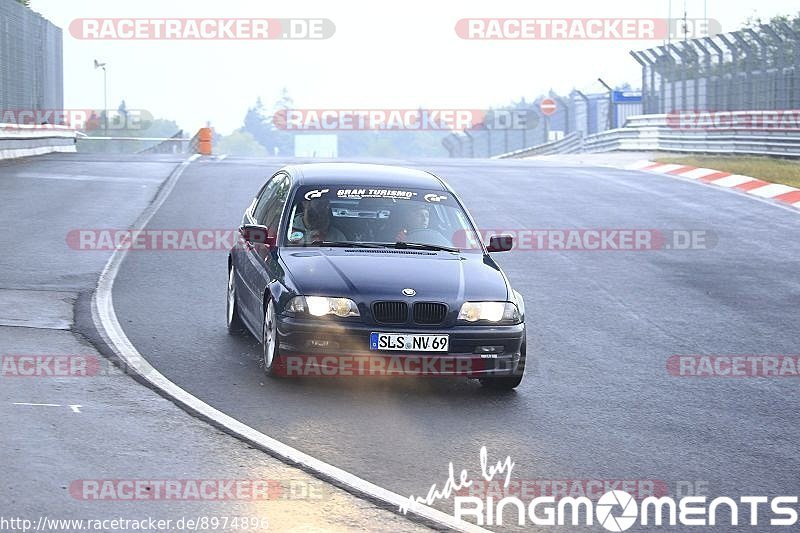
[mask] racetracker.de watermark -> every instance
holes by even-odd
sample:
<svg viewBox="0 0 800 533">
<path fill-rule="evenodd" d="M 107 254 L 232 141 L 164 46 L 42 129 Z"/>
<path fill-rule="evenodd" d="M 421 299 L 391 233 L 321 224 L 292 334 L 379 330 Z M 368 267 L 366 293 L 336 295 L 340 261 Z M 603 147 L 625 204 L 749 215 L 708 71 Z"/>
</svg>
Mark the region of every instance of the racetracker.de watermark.
<svg viewBox="0 0 800 533">
<path fill-rule="evenodd" d="M 93 377 L 103 375 L 108 375 L 111 368 L 115 368 L 108 360 L 92 355 L 54 355 L 42 354 L 26 355 L 14 354 L 0 356 L 0 377 L 17 377 L 21 378 L 28 377 Z"/>
<path fill-rule="evenodd" d="M 118 229 L 75 229 L 68 232 L 66 236 L 66 242 L 70 249 L 80 251 L 107 251 L 122 250 L 145 251 L 228 251 L 243 238 L 237 229 L 208 229 L 184 228 L 182 229 L 146 229 L 140 230 Z"/>
<path fill-rule="evenodd" d="M 70 35 L 74 38 L 82 40 L 190 40 L 194 41 L 211 40 L 321 40 L 331 38 L 335 32 L 335 24 L 328 18 L 80 18 L 72 21 L 69 26 Z"/>
<path fill-rule="evenodd" d="M 755 377 L 764 378 L 790 377 L 795 378 L 800 377 L 800 355 L 673 355 L 667 359 L 666 368 L 669 374 L 676 377 L 735 378 Z"/>
<path fill-rule="evenodd" d="M 291 479 L 102 479 L 81 479 L 72 481 L 69 486 L 69 492 L 73 499 L 88 501 L 243 501 L 286 500 L 323 500 L 331 495 L 321 480 Z"/>
<path fill-rule="evenodd" d="M 750 111 L 685 110 L 687 111 L 674 111 L 668 114 L 666 122 L 669 128 L 680 130 L 723 130 L 736 129 L 751 130 L 755 129 L 764 130 L 800 131 L 800 110 Z"/>
<path fill-rule="evenodd" d="M 489 243 L 491 236 L 510 236 L 512 241 L 512 250 L 525 251 L 646 251 L 667 250 L 684 251 L 707 250 L 716 246 L 718 240 L 715 232 L 702 229 L 671 229 L 667 230 L 647 229 L 594 228 L 588 229 L 534 229 L 530 228 L 514 229 L 490 229 L 480 228 L 479 233 L 483 243 Z M 453 235 L 453 244 L 458 248 L 475 249 L 479 246 L 472 233 L 460 231 Z"/>
<path fill-rule="evenodd" d="M 104 129 L 113 130 L 146 130 L 152 126 L 154 118 L 150 112 L 141 109 L 113 110 L 91 109 L 1 109 L 0 114 L 0 129 L 11 129 L 16 126 L 30 126 L 34 129 L 51 129 L 58 126 L 64 126 L 85 132 Z"/>
<path fill-rule="evenodd" d="M 273 116 L 273 124 L 280 130 L 317 131 L 460 131 L 467 129 L 511 130 L 524 130 L 536 128 L 539 121 L 539 114 L 534 109 L 508 109 L 490 110 L 443 108 L 439 109 L 378 108 L 368 109 L 337 108 L 319 108 L 315 109 L 285 109 L 277 111 Z"/>
<path fill-rule="evenodd" d="M 592 500 L 597 500 L 605 493 L 612 490 L 623 490 L 634 496 L 638 500 L 653 496 L 665 496 L 670 494 L 670 487 L 664 480 L 643 479 L 542 479 L 511 479 L 506 486 L 502 480 L 494 479 L 490 481 L 483 479 L 475 479 L 472 484 L 455 492 L 455 496 L 472 496 L 484 499 L 491 497 L 497 500 L 509 496 L 525 499 L 547 496 L 558 499 L 570 497 L 586 497 Z"/>
<path fill-rule="evenodd" d="M 365 355 L 329 355 L 319 354 L 282 356 L 276 363 L 275 372 L 279 375 L 290 377 L 343 377 L 366 376 L 420 377 L 479 376 L 488 371 L 513 370 L 513 361 L 499 357 L 497 353 L 489 354 L 476 354 L 472 356 L 450 356 L 444 351 L 441 355 L 424 355 L 414 354 L 392 355 L 375 354 Z"/>
<path fill-rule="evenodd" d="M 616 18 L 461 18 L 455 25 L 456 35 L 462 39 L 473 40 L 659 40 L 707 37 L 721 33 L 721 24 L 713 19 Z"/>
<path fill-rule="evenodd" d="M 113 377 L 123 375 L 148 375 L 149 371 L 143 371 L 137 368 L 136 361 L 126 362 L 121 361 L 113 362 L 109 359 L 95 355 L 75 354 L 5 354 L 0 356 L 0 378 L 14 379 L 25 378 L 47 379 L 52 378 L 94 378 Z"/>
</svg>

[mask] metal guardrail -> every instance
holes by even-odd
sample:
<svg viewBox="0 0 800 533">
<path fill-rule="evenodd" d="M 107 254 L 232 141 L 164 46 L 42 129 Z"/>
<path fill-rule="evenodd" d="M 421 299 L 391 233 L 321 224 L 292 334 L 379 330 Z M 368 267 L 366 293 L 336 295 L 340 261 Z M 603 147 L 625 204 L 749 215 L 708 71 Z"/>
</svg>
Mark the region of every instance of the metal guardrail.
<svg viewBox="0 0 800 533">
<path fill-rule="evenodd" d="M 183 129 L 170 137 L 129 137 L 89 136 L 64 125 L 24 125 L 0 123 L 0 160 L 39 155 L 55 152 L 77 152 L 79 142 L 91 152 L 98 148 L 100 152 L 123 153 L 154 153 L 163 154 L 202 153 L 211 154 L 211 129 L 203 128 L 191 139 L 184 136 Z M 150 146 L 140 147 L 144 143 L 155 143 Z"/>
<path fill-rule="evenodd" d="M 578 142 L 568 136 L 561 140 L 497 156 L 499 158 L 517 158 L 556 153 L 599 153 L 615 151 L 659 151 L 720 154 L 761 155 L 781 157 L 800 157 L 800 128 L 786 127 L 785 122 L 773 111 L 748 112 L 730 112 L 732 123 L 745 122 L 744 118 L 756 118 L 759 125 L 754 127 L 738 126 L 720 127 L 713 117 L 702 117 L 690 127 L 682 127 L 673 114 L 643 115 L 631 117 L 624 128 L 615 129 L 584 137 Z M 575 150 L 577 144 L 581 149 Z"/>
<path fill-rule="evenodd" d="M 199 142 L 199 137 L 200 133 L 199 131 L 189 140 L 189 144 L 188 151 L 192 153 L 197 153 Z"/>
<path fill-rule="evenodd" d="M 112 136 L 89 136 L 83 135 L 78 138 L 78 151 L 84 153 L 112 153 L 127 154 L 150 153 L 185 153 L 184 149 L 189 139 L 174 139 L 170 137 L 134 137 Z M 165 145 L 173 145 L 168 147 Z"/>
<path fill-rule="evenodd" d="M 179 153 L 188 153 L 189 139 L 185 138 L 183 130 L 180 130 L 171 137 L 162 141 L 155 145 L 140 151 L 138 153 L 172 154 Z"/>
<path fill-rule="evenodd" d="M 493 157 L 497 159 L 518 158 L 540 155 L 579 153 L 582 151 L 583 137 L 579 132 L 573 132 L 560 139 L 529 148 L 514 151 Z"/>
<path fill-rule="evenodd" d="M 196 140 L 185 137 L 182 129 L 170 137 L 90 136 L 81 134 L 78 139 L 82 145 L 86 146 L 88 151 L 103 150 L 114 152 L 145 154 L 145 153 L 160 154 L 175 154 L 194 153 L 196 146 Z"/>
<path fill-rule="evenodd" d="M 0 159 L 8 159 L 57 152 L 75 152 L 77 135 L 75 131 L 65 126 L 55 126 L 4 124 L 0 124 Z"/>
</svg>

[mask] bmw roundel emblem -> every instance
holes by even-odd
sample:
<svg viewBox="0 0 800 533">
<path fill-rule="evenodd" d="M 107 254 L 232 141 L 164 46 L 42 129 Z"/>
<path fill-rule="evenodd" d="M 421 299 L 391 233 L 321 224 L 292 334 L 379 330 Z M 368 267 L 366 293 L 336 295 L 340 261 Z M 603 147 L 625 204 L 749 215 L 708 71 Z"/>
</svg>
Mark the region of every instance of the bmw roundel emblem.
<svg viewBox="0 0 800 533">
<path fill-rule="evenodd" d="M 406 296 L 410 296 L 408 297 L 414 296 L 416 295 L 416 291 L 412 288 L 406 288 L 402 290 L 402 293 Z"/>
</svg>

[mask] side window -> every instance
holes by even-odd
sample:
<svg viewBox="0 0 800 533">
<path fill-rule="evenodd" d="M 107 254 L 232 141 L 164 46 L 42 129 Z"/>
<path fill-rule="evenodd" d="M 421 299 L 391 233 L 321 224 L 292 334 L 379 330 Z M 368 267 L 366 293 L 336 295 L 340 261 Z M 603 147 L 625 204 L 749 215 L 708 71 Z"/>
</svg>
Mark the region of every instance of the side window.
<svg viewBox="0 0 800 533">
<path fill-rule="evenodd" d="M 263 215 L 258 218 L 258 222 L 268 227 L 273 232 L 277 232 L 282 211 L 287 199 L 290 187 L 290 181 L 287 175 L 283 174 L 275 178 L 274 183 L 274 187 L 266 204 Z"/>
<path fill-rule="evenodd" d="M 274 194 L 277 183 L 283 174 L 278 174 L 280 175 L 273 176 L 266 186 L 263 189 L 259 197 L 253 212 L 253 215 L 257 223 L 261 224 L 265 217 L 265 212 L 270 200 Z"/>
</svg>

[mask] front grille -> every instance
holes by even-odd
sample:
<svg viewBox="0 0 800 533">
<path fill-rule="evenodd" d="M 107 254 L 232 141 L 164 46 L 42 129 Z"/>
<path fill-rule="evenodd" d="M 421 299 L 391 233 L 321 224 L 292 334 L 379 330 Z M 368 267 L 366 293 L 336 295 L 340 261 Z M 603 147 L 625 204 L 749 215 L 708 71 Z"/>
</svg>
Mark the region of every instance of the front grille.
<svg viewBox="0 0 800 533">
<path fill-rule="evenodd" d="M 447 313 L 447 308 L 446 304 L 427 302 L 418 302 L 414 304 L 414 321 L 419 324 L 432 325 L 443 323 Z"/>
<path fill-rule="evenodd" d="M 408 306 L 406 302 L 398 301 L 382 301 L 373 303 L 373 314 L 376 321 L 385 324 L 399 324 L 406 323 L 408 319 Z"/>
</svg>

